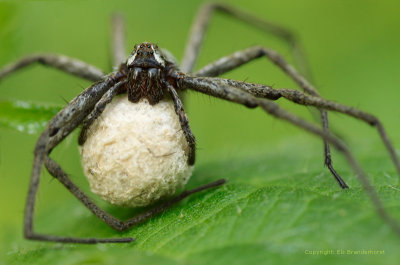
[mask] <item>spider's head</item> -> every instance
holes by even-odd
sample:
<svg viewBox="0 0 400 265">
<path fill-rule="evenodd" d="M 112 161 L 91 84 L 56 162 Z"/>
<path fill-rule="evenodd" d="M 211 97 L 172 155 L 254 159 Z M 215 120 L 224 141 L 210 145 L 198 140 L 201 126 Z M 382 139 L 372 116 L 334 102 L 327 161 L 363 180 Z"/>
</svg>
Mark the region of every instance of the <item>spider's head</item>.
<svg viewBox="0 0 400 265">
<path fill-rule="evenodd" d="M 162 68 L 166 66 L 166 61 L 160 50 L 157 45 L 151 43 L 146 42 L 139 44 L 135 45 L 133 52 L 127 60 L 127 67 L 130 68 L 134 67 L 145 68 Z"/>
</svg>

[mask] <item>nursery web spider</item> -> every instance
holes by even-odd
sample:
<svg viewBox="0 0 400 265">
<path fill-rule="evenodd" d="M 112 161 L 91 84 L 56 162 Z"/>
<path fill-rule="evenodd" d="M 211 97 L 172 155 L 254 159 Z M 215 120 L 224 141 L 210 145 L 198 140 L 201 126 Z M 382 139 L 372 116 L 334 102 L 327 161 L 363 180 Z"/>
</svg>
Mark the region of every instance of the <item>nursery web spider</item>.
<svg viewBox="0 0 400 265">
<path fill-rule="evenodd" d="M 145 97 L 152 106 L 169 94 L 172 99 L 190 150 L 187 163 L 195 164 L 195 139 L 190 129 L 187 117 L 178 93 L 187 90 L 192 90 L 253 108 L 260 107 L 267 113 L 284 120 L 322 138 L 325 144 L 325 164 L 342 188 L 349 188 L 332 166 L 329 143 L 344 155 L 350 165 L 356 173 L 379 214 L 399 235 L 400 226 L 391 218 L 383 207 L 376 192 L 370 184 L 365 174 L 345 145 L 329 131 L 327 110 L 343 113 L 365 122 L 376 128 L 400 174 L 400 164 L 393 147 L 381 123 L 375 116 L 352 107 L 326 100 L 320 95 L 316 89 L 302 74 L 289 64 L 276 52 L 268 48 L 259 46 L 252 47 L 233 53 L 207 65 L 195 72 L 193 71 L 211 15 L 216 11 L 223 13 L 282 39 L 289 44 L 303 73 L 308 72 L 298 41 L 291 32 L 282 27 L 255 17 L 247 13 L 223 4 L 206 4 L 200 10 L 195 20 L 180 68 L 155 44 L 146 42 L 136 45 L 129 57 L 125 59 L 124 26 L 120 15 L 113 18 L 113 64 L 119 66 L 117 71 L 106 74 L 95 67 L 81 61 L 60 55 L 48 54 L 31 55 L 5 67 L 0 70 L 0 79 L 24 67 L 37 62 L 79 77 L 96 82 L 76 97 L 57 114 L 53 117 L 37 141 L 30 184 L 26 204 L 24 229 L 26 238 L 35 240 L 82 243 L 131 242 L 134 238 L 74 238 L 45 235 L 35 233 L 33 227 L 34 205 L 43 163 L 52 176 L 58 180 L 95 215 L 116 230 L 124 230 L 157 214 L 193 193 L 221 185 L 226 181 L 224 179 L 182 193 L 176 197 L 148 211 L 126 221 L 119 220 L 101 209 L 74 184 L 58 164 L 49 157 L 52 150 L 77 127 L 83 123 L 83 128 L 79 138 L 79 144 L 85 143 L 86 131 L 94 120 L 99 117 L 106 106 L 116 94 L 127 93 L 132 104 Z M 268 85 L 256 84 L 220 78 L 218 76 L 261 57 L 271 61 L 293 79 L 304 92 L 290 89 L 274 89 Z M 316 107 L 320 111 L 322 122 L 322 129 L 284 110 L 272 101 L 284 98 L 297 104 Z"/>
</svg>

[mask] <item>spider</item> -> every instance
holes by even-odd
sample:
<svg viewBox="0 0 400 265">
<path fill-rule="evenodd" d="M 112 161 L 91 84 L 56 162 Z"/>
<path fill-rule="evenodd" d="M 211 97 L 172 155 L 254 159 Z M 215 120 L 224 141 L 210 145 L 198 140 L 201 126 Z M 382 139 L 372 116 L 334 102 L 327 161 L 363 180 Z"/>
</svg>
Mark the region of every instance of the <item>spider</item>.
<svg viewBox="0 0 400 265">
<path fill-rule="evenodd" d="M 25 238 L 33 240 L 92 244 L 97 243 L 114 243 L 133 242 L 135 238 L 85 238 L 63 237 L 39 234 L 34 231 L 34 208 L 43 164 L 52 176 L 60 182 L 95 215 L 111 227 L 119 231 L 125 230 L 158 214 L 167 208 L 192 194 L 222 185 L 227 181 L 222 179 L 182 193 L 126 221 L 122 221 L 112 216 L 100 208 L 74 184 L 60 166 L 50 156 L 51 151 L 74 130 L 82 124 L 82 128 L 79 138 L 79 145 L 84 145 L 93 124 L 117 95 L 125 94 L 132 105 L 144 99 L 151 106 L 155 106 L 164 100 L 172 102 L 188 147 L 187 164 L 191 167 L 195 162 L 195 137 L 191 131 L 181 98 L 185 91 L 190 90 L 205 94 L 243 105 L 249 108 L 259 107 L 271 115 L 288 122 L 320 137 L 324 142 L 325 163 L 341 188 L 349 188 L 333 167 L 330 152 L 330 144 L 345 156 L 350 165 L 356 173 L 379 214 L 399 235 L 400 227 L 396 221 L 390 217 L 382 205 L 376 192 L 370 184 L 365 174 L 345 145 L 329 131 L 327 110 L 343 113 L 365 122 L 376 128 L 400 174 L 400 164 L 393 147 L 381 123 L 375 116 L 352 107 L 326 100 L 318 92 L 306 77 L 308 70 L 297 39 L 290 31 L 278 25 L 264 20 L 225 4 L 208 3 L 201 7 L 194 22 L 181 66 L 176 63 L 167 51 L 160 49 L 155 43 L 145 42 L 136 45 L 126 60 L 125 55 L 124 26 L 122 17 L 117 15 L 113 18 L 113 34 L 112 38 L 113 62 L 117 70 L 107 74 L 95 67 L 79 60 L 60 55 L 48 54 L 38 54 L 25 57 L 0 69 L 0 79 L 33 63 L 39 63 L 91 81 L 95 82 L 72 100 L 58 113 L 51 119 L 39 138 L 35 147 L 33 166 L 25 210 L 24 233 Z M 282 39 L 290 45 L 302 71 L 298 71 L 292 66 L 278 53 L 268 48 L 259 46 L 251 47 L 221 58 L 193 72 L 210 18 L 214 12 L 221 12 Z M 304 92 L 291 89 L 275 89 L 270 86 L 220 78 L 220 75 L 261 57 L 267 58 L 287 74 Z M 316 107 L 320 112 L 322 123 L 322 129 L 282 109 L 274 101 L 284 98 L 297 104 Z"/>
</svg>

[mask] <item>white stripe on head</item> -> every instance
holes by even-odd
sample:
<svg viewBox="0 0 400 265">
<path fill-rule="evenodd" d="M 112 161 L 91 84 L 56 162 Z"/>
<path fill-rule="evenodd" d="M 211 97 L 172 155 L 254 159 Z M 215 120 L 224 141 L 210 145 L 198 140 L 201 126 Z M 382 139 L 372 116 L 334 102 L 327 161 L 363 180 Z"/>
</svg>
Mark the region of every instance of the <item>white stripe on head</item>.
<svg viewBox="0 0 400 265">
<path fill-rule="evenodd" d="M 128 66 L 132 64 L 134 61 L 136 56 L 136 52 L 128 58 L 127 63 Z"/>
<path fill-rule="evenodd" d="M 153 46 L 151 46 L 152 49 L 154 53 L 154 57 L 156 61 L 164 67 L 165 65 L 165 60 L 161 58 L 161 57 L 158 52 L 158 51 L 155 50 Z"/>
</svg>

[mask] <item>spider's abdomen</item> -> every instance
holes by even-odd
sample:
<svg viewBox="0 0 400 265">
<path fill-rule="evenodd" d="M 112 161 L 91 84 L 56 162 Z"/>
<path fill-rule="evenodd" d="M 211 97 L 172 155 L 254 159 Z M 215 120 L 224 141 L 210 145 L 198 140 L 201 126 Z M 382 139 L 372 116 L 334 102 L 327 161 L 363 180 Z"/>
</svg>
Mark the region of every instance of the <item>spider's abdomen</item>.
<svg viewBox="0 0 400 265">
<path fill-rule="evenodd" d="M 163 87 L 161 83 L 161 70 L 157 68 L 144 68 L 136 67 L 132 69 L 129 69 L 128 76 L 127 90 L 128 96 L 129 101 L 134 103 L 138 102 L 141 98 L 146 98 L 151 105 L 155 104 L 162 100 L 164 97 Z"/>
</svg>

